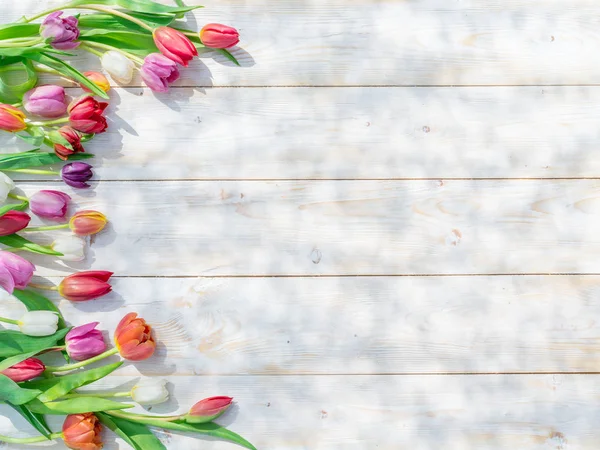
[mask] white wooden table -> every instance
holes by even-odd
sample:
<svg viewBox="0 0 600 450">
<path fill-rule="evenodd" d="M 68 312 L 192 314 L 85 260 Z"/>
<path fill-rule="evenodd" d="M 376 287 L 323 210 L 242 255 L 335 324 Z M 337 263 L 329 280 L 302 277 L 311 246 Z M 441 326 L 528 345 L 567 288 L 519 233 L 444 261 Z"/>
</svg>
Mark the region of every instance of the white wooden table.
<svg viewBox="0 0 600 450">
<path fill-rule="evenodd" d="M 92 143 L 98 180 L 90 191 L 71 192 L 79 206 L 104 211 L 111 220 L 110 229 L 94 239 L 87 261 L 67 267 L 39 258 L 39 274 L 55 282 L 74 269 L 114 269 L 114 293 L 102 300 L 78 305 L 61 300 L 60 306 L 72 324 L 97 320 L 110 331 L 125 312 L 136 311 L 154 325 L 160 342 L 156 358 L 124 368 L 100 385 L 107 387 L 133 382 L 140 373 L 170 379 L 174 399 L 153 412 L 185 411 L 195 399 L 218 394 L 235 396 L 238 406 L 222 420 L 263 450 L 422 450 L 541 449 L 596 450 L 600 441 L 600 229 L 600 2 L 593 0 L 205 0 L 194 16 L 198 24 L 214 21 L 235 25 L 242 33 L 242 48 L 234 52 L 244 67 L 237 68 L 210 53 L 194 63 L 168 95 L 154 95 L 140 84 L 112 90 L 111 129 Z M 4 22 L 59 3 L 51 0 L 22 0 L 0 4 L 0 19 Z M 234 449 L 232 444 L 160 434 L 169 449 Z M 0 432 L 30 431 L 13 414 L 0 419 Z M 18 185 L 25 193 L 62 184 L 28 178 Z M 80 58 L 79 68 L 99 67 L 97 59 Z M 121 441 L 108 437 L 106 449 L 125 448 Z M 18 303 L 6 306 L 17 314 Z"/>
</svg>

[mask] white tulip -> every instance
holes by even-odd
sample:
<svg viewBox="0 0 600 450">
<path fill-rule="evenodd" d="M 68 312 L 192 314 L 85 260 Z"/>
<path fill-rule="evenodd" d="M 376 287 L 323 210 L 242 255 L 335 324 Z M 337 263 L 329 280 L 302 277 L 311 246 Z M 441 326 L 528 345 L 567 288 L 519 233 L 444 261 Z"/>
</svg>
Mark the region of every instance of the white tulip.
<svg viewBox="0 0 600 450">
<path fill-rule="evenodd" d="M 133 72 L 135 68 L 133 61 L 132 61 L 121 53 L 116 51 L 109 51 L 104 53 L 101 59 L 101 63 L 104 70 L 109 73 L 112 78 L 117 82 L 121 84 L 127 84 L 131 82 L 133 76 Z"/>
<path fill-rule="evenodd" d="M 162 403 L 168 400 L 169 396 L 169 393 L 166 387 L 167 381 L 163 379 L 149 378 L 144 378 L 133 387 L 131 391 L 131 396 L 133 400 L 141 405 L 154 405 Z"/>
<path fill-rule="evenodd" d="M 67 261 L 82 261 L 85 257 L 86 241 L 80 238 L 72 235 L 65 235 L 67 236 L 60 237 L 55 240 L 51 247 L 54 250 L 63 254 L 63 256 L 58 258 Z"/>
<path fill-rule="evenodd" d="M 30 311 L 24 314 L 19 321 L 19 328 L 22 333 L 31 336 L 46 336 L 54 334 L 57 331 L 59 318 L 56 312 L 40 310 L 41 311 Z"/>
<path fill-rule="evenodd" d="M 12 179 L 2 172 L 0 172 L 0 203 L 5 202 L 8 196 L 9 192 L 15 188 L 15 185 Z"/>
</svg>

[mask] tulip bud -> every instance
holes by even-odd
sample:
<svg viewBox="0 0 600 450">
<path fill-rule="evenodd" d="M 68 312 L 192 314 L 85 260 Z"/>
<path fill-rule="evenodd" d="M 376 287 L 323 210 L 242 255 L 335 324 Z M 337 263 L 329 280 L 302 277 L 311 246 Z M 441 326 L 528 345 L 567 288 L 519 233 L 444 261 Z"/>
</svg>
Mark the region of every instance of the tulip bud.
<svg viewBox="0 0 600 450">
<path fill-rule="evenodd" d="M 95 234 L 101 231 L 106 225 L 108 221 L 105 215 L 99 212 L 90 210 L 84 210 L 76 213 L 72 216 L 69 222 L 69 226 L 74 233 L 79 236 L 86 236 Z"/>
<path fill-rule="evenodd" d="M 83 153 L 85 150 L 81 143 L 81 135 L 76 130 L 69 126 L 63 126 L 55 132 L 49 133 L 49 137 L 54 143 L 54 150 L 56 155 L 63 160 L 67 160 L 70 155 L 77 153 Z M 62 139 L 66 140 L 70 147 L 66 146 L 64 141 Z M 58 135 L 61 139 L 57 138 Z"/>
<path fill-rule="evenodd" d="M 199 34 L 201 42 L 207 47 L 221 49 L 229 48 L 235 45 L 239 42 L 239 34 L 236 29 L 225 25 L 214 23 L 204 25 Z"/>
<path fill-rule="evenodd" d="M 16 187 L 12 179 L 2 172 L 0 172 L 0 204 L 7 200 L 8 194 Z"/>
<path fill-rule="evenodd" d="M 0 372 L 15 382 L 21 382 L 30 380 L 39 376 L 44 372 L 45 368 L 44 364 L 38 358 L 28 358 Z"/>
<path fill-rule="evenodd" d="M 4 104 L 0 104 L 0 130 L 11 132 L 16 132 L 21 131 L 27 128 L 25 121 L 26 116 L 22 111 L 10 105 Z"/>
<path fill-rule="evenodd" d="M 133 361 L 140 361 L 149 358 L 155 352 L 156 344 L 152 335 L 152 330 L 151 326 L 147 324 L 145 320 L 141 318 L 137 318 L 137 313 L 128 313 L 120 322 L 117 326 L 114 336 L 116 347 L 123 358 Z"/>
<path fill-rule="evenodd" d="M 88 72 L 84 72 L 84 75 L 98 86 L 102 90 L 107 93 L 110 89 L 110 84 L 107 78 L 102 74 L 98 72 L 90 71 L 86 71 Z M 86 87 L 82 85 L 81 86 L 82 89 L 87 92 L 92 92 Z"/>
<path fill-rule="evenodd" d="M 166 387 L 167 381 L 163 379 L 151 378 L 144 378 L 137 383 L 131 390 L 131 396 L 134 401 L 141 405 L 154 405 L 162 403 L 169 399 L 169 393 Z"/>
<path fill-rule="evenodd" d="M 68 106 L 69 120 L 71 126 L 78 131 L 85 133 L 101 133 L 105 131 L 108 125 L 103 113 L 109 103 L 99 102 L 91 96 L 86 94 L 73 100 Z"/>
<path fill-rule="evenodd" d="M 191 408 L 185 417 L 185 421 L 189 423 L 204 423 L 209 422 L 217 418 L 225 412 L 232 404 L 233 398 L 225 396 L 217 396 L 205 399 L 198 402 Z"/>
<path fill-rule="evenodd" d="M 46 336 L 54 334 L 57 331 L 59 318 L 56 312 L 42 310 L 30 311 L 24 314 L 19 321 L 19 327 L 21 332 L 29 336 Z"/>
<path fill-rule="evenodd" d="M 56 85 L 43 85 L 30 90 L 24 94 L 23 101 L 23 107 L 28 113 L 48 118 L 55 118 L 60 117 L 66 114 L 67 108 L 66 94 L 64 88 Z"/>
<path fill-rule="evenodd" d="M 61 17 L 64 11 L 57 11 L 48 15 L 41 25 L 40 30 L 40 35 L 45 39 L 49 39 L 53 48 L 60 50 L 70 50 L 76 48 L 80 43 L 75 41 L 79 38 L 78 20 L 76 17 L 72 16 Z"/>
<path fill-rule="evenodd" d="M 101 437 L 102 427 L 97 417 L 92 413 L 81 413 L 79 414 L 72 414 L 67 416 L 63 424 L 62 429 L 63 439 L 67 447 L 74 450 L 98 450 L 102 449 L 103 445 Z"/>
<path fill-rule="evenodd" d="M 71 329 L 67 334 L 65 338 L 66 344 L 66 349 L 69 356 L 76 361 L 81 361 L 89 359 L 103 353 L 106 349 L 106 345 L 101 331 L 95 329 L 99 322 L 93 322 Z"/>
<path fill-rule="evenodd" d="M 36 267 L 32 263 L 20 256 L 8 251 L 0 251 L 0 268 L 2 269 L 0 277 L 0 286 L 9 293 L 12 294 L 15 288 L 18 289 L 25 289 L 31 280 Z"/>
<path fill-rule="evenodd" d="M 64 254 L 59 258 L 65 261 L 81 261 L 85 259 L 85 254 L 86 242 L 82 239 L 78 237 L 70 235 L 57 238 L 50 247 L 55 251 Z"/>
<path fill-rule="evenodd" d="M 88 164 L 80 162 L 65 164 L 61 170 L 61 176 L 64 182 L 68 185 L 77 188 L 88 188 L 91 186 L 85 182 L 89 181 L 93 177 L 92 166 Z"/>
<path fill-rule="evenodd" d="M 123 84 L 129 84 L 133 77 L 133 73 L 136 65 L 131 60 L 121 53 L 117 51 L 106 51 L 101 58 L 101 63 L 104 70 L 109 73 L 112 78 L 118 83 Z"/>
<path fill-rule="evenodd" d="M 146 57 L 140 71 L 141 76 L 143 80 L 150 89 L 156 92 L 168 92 L 169 84 L 179 79 L 179 71 L 175 62 L 159 53 L 152 53 Z"/>
<path fill-rule="evenodd" d="M 52 219 L 60 219 L 65 217 L 71 197 L 65 193 L 59 191 L 49 190 L 41 190 L 31 196 L 29 205 L 32 212 L 40 217 Z"/>
<path fill-rule="evenodd" d="M 187 67 L 189 62 L 193 57 L 198 55 L 195 45 L 182 33 L 172 28 L 164 26 L 162 26 L 155 29 L 153 33 L 154 40 L 157 47 L 164 56 L 181 65 Z"/>
<path fill-rule="evenodd" d="M 27 227 L 31 219 L 29 215 L 23 211 L 11 210 L 0 216 L 0 236 L 7 236 L 15 233 Z"/>
<path fill-rule="evenodd" d="M 61 296 L 68 300 L 77 302 L 91 300 L 102 296 L 110 292 L 112 288 L 108 281 L 113 273 L 106 271 L 85 271 L 70 275 L 64 278 L 57 289 Z"/>
</svg>

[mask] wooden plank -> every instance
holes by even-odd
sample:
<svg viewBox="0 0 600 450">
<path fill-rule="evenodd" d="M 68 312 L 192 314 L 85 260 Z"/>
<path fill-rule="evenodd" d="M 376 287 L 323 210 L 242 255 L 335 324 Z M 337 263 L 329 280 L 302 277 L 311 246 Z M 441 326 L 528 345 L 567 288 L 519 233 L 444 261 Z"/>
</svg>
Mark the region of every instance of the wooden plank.
<svg viewBox="0 0 600 450">
<path fill-rule="evenodd" d="M 354 0 L 290 0 L 275 2 L 268 0 L 237 1 L 209 0 L 192 0 L 190 4 L 205 4 L 206 8 L 196 12 L 191 22 L 199 27 L 208 22 L 224 22 L 237 27 L 242 35 L 242 47 L 233 51 L 244 67 L 236 68 L 224 58 L 210 52 L 185 71 L 179 84 L 184 86 L 345 85 L 527 85 L 550 84 L 597 84 L 600 77 L 600 61 L 597 54 L 600 38 L 597 32 L 600 5 L 592 0 L 518 0 L 503 2 L 498 0 L 450 2 L 446 0 L 398 1 Z M 59 5 L 61 0 L 49 1 L 26 0 L 4 4 L 0 9 L 0 22 L 13 21 L 49 6 Z M 86 70 L 98 66 L 96 57 L 75 59 Z"/>
<path fill-rule="evenodd" d="M 350 275 L 544 273 L 600 273 L 598 227 L 600 184 L 599 180 L 453 181 L 321 181 L 273 182 L 242 181 L 236 182 L 116 182 L 103 184 L 101 189 L 71 192 L 78 208 L 103 210 L 112 221 L 108 229 L 95 238 L 87 262 L 72 265 L 79 268 L 110 268 L 122 276 L 271 275 Z M 42 275 L 63 274 L 70 270 L 45 258 L 36 259 Z M 63 187 L 52 183 L 19 183 L 28 196 L 41 188 Z M 116 258 L 115 249 L 127 257 Z M 45 236 L 34 235 L 41 242 Z"/>
<path fill-rule="evenodd" d="M 175 279 L 118 278 L 113 280 L 114 292 L 100 300 L 74 304 L 53 295 L 68 321 L 75 325 L 97 320 L 110 335 L 124 313 L 136 311 L 153 325 L 159 345 L 156 358 L 135 365 L 148 375 L 317 374 L 387 374 L 458 373 L 600 372 L 600 352 L 595 318 L 600 314 L 600 276 L 502 276 L 489 277 L 228 278 Z M 3 316 L 19 318 L 25 309 L 15 300 L 3 303 Z M 135 375 L 134 367 L 128 366 L 119 373 Z M 56 285 L 61 279 L 53 278 L 51 282 Z"/>
<path fill-rule="evenodd" d="M 174 89 L 168 99 L 160 99 L 139 88 L 113 91 L 113 102 L 108 114 L 112 121 L 110 131 L 97 137 L 85 147 L 98 156 L 94 161 L 99 179 L 125 180 L 138 179 L 258 179 L 407 178 L 596 177 L 600 172 L 600 159 L 595 157 L 600 138 L 595 125 L 600 119 L 600 87 L 505 88 L 346 88 L 212 89 L 203 92 Z M 5 152 L 29 149 L 27 144 L 4 132 L 0 137 L 0 144 Z"/>
<path fill-rule="evenodd" d="M 600 395 L 596 376 L 579 375 L 531 375 L 499 376 L 379 376 L 197 377 L 171 377 L 171 391 L 177 400 L 152 408 L 152 413 L 184 412 L 194 400 L 217 394 L 233 396 L 238 402 L 235 409 L 219 420 L 247 438 L 261 450 L 402 449 L 429 450 L 435 448 L 454 450 L 574 449 L 583 450 L 596 450 L 600 434 L 596 425 L 599 418 L 597 405 Z M 16 435 L 15 427 L 21 427 L 20 436 L 32 436 L 30 428 L 3 404 L 0 408 L 0 433 Z M 199 448 L 199 441 L 175 434 L 159 433 L 168 449 L 190 450 Z M 211 440 L 201 440 L 201 448 L 209 450 L 233 450 L 240 447 Z M 131 386 L 135 381 L 125 377 L 114 377 L 110 380 L 98 383 L 99 388 L 109 384 Z M 121 441 L 106 433 L 106 450 L 125 448 Z M 58 428 L 62 418 L 54 417 L 51 422 Z M 25 449 L 11 444 L 11 449 Z M 51 448 L 64 449 L 58 445 Z"/>
</svg>

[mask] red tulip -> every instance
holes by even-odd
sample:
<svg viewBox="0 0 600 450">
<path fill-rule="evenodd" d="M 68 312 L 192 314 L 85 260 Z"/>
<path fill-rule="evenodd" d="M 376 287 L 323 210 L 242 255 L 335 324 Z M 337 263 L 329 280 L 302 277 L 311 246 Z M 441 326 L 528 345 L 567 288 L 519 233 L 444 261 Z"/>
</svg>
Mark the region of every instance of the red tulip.
<svg viewBox="0 0 600 450">
<path fill-rule="evenodd" d="M 164 56 L 179 64 L 187 67 L 189 62 L 193 57 L 198 55 L 195 45 L 182 33 L 172 28 L 163 26 L 155 29 L 153 33 L 154 41 L 157 47 Z"/>
<path fill-rule="evenodd" d="M 203 423 L 212 421 L 224 413 L 232 404 L 233 398 L 225 396 L 218 396 L 205 399 L 198 402 L 191 408 L 185 418 L 186 422 L 193 423 Z"/>
<path fill-rule="evenodd" d="M 0 104 L 0 130 L 11 132 L 16 132 L 21 131 L 27 128 L 25 121 L 26 116 L 22 111 L 10 105 L 4 104 Z"/>
<path fill-rule="evenodd" d="M 58 286 L 58 291 L 61 296 L 68 300 L 76 302 L 91 300 L 103 296 L 110 292 L 112 288 L 108 281 L 114 272 L 102 271 L 85 271 L 83 272 L 75 273 L 64 278 Z"/>
<path fill-rule="evenodd" d="M 68 109 L 70 125 L 78 131 L 85 133 L 100 133 L 105 131 L 108 125 L 103 113 L 109 103 L 99 102 L 89 95 L 84 95 L 73 100 L 69 105 Z"/>
<path fill-rule="evenodd" d="M 54 150 L 57 156 L 63 160 L 67 160 L 70 155 L 77 153 L 81 153 L 85 151 L 81 143 L 81 135 L 73 128 L 69 126 L 62 126 L 58 131 L 61 137 L 65 139 L 71 146 L 71 149 L 62 144 L 54 141 Z"/>
<path fill-rule="evenodd" d="M 67 416 L 63 424 L 62 429 L 63 439 L 67 447 L 74 450 L 98 450 L 102 449 L 103 445 L 101 438 L 102 427 L 97 417 L 92 413 L 81 413 L 79 414 L 72 414 Z"/>
<path fill-rule="evenodd" d="M 79 236 L 86 236 L 95 234 L 101 231 L 106 225 L 108 221 L 105 215 L 99 212 L 91 210 L 84 210 L 76 213 L 72 216 L 69 222 L 69 226 L 73 232 Z"/>
<path fill-rule="evenodd" d="M 45 368 L 44 364 L 38 358 L 28 358 L 8 368 L 1 372 L 4 375 L 16 382 L 21 382 L 30 380 L 39 376 L 44 372 Z"/>
<path fill-rule="evenodd" d="M 31 219 L 29 215 L 23 211 L 19 211 L 11 210 L 0 216 L 0 236 L 5 236 L 13 234 L 27 227 Z"/>
<path fill-rule="evenodd" d="M 228 26 L 216 23 L 212 23 L 204 26 L 199 33 L 201 42 L 207 47 L 220 49 L 229 48 L 235 45 L 239 42 L 239 34 L 236 29 Z"/>
<path fill-rule="evenodd" d="M 156 344 L 152 336 L 152 328 L 147 324 L 145 320 L 141 318 L 137 318 L 137 313 L 129 313 L 121 320 L 116 329 L 114 337 L 115 343 L 118 350 L 122 357 L 128 360 L 135 361 L 140 361 L 149 358 L 155 352 Z"/>
</svg>

